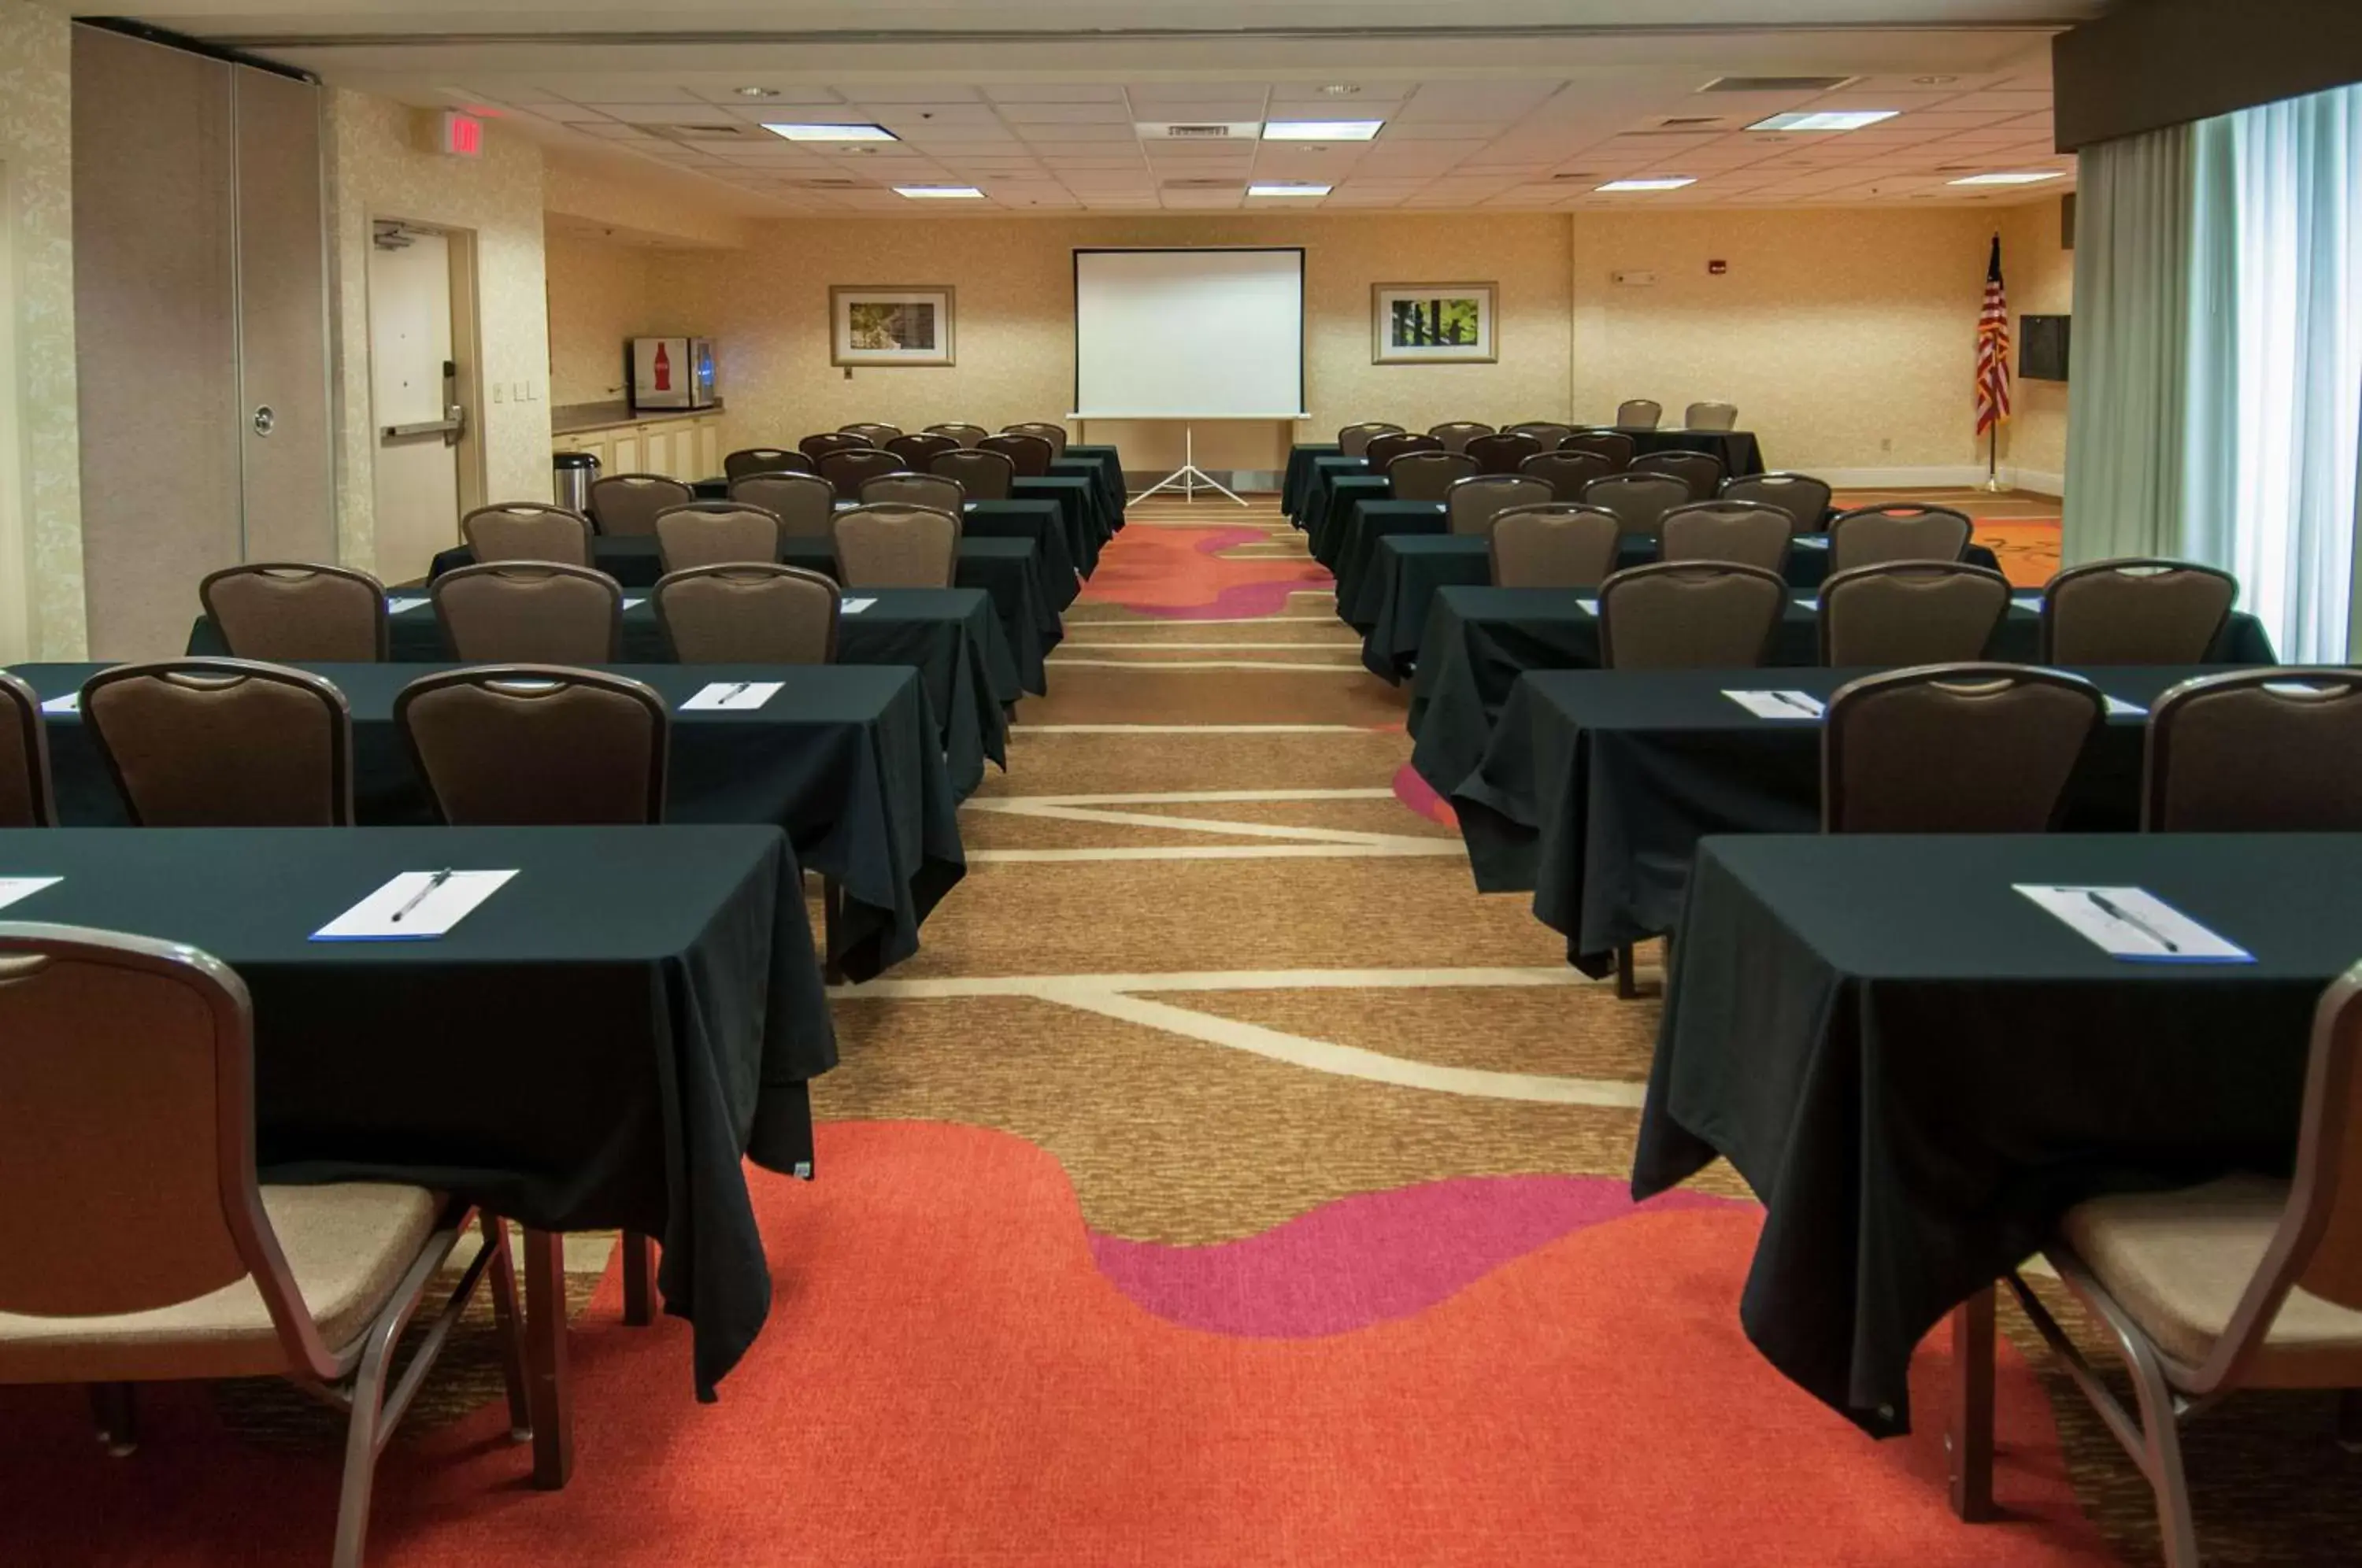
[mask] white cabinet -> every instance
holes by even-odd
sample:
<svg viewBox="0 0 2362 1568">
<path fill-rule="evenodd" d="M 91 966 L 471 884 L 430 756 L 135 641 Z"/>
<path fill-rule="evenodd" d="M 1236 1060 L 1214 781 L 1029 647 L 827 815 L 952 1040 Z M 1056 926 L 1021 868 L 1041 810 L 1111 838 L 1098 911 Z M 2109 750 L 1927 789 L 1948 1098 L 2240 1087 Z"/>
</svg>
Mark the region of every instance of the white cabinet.
<svg viewBox="0 0 2362 1568">
<path fill-rule="evenodd" d="M 722 470 L 721 417 L 718 414 L 653 419 L 554 436 L 553 450 L 584 452 L 597 458 L 602 476 L 624 473 L 652 473 L 690 481 L 719 475 Z"/>
</svg>

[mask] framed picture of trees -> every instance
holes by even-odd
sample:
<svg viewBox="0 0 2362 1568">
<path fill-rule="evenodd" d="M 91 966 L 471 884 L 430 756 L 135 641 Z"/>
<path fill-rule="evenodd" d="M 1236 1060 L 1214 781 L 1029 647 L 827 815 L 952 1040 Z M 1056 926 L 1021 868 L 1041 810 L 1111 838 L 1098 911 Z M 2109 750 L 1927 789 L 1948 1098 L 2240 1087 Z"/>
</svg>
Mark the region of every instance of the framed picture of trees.
<svg viewBox="0 0 2362 1568">
<path fill-rule="evenodd" d="M 832 319 L 832 365 L 842 367 L 897 365 L 918 366 L 949 366 L 955 364 L 954 292 L 950 287 L 886 288 L 835 286 L 830 290 Z"/>
<path fill-rule="evenodd" d="M 1440 283 L 1380 283 L 1373 286 L 1373 362 L 1379 364 L 1496 362 L 1496 284 L 1489 282 L 1444 282 Z"/>
</svg>

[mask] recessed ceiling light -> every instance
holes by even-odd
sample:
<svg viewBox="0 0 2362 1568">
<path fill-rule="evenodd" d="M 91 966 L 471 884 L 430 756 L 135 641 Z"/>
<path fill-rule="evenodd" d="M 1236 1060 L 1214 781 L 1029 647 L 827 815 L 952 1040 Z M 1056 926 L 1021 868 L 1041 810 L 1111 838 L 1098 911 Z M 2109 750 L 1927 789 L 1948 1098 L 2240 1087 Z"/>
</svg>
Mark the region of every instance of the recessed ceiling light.
<svg viewBox="0 0 2362 1568">
<path fill-rule="evenodd" d="M 914 199 L 980 199 L 985 193 L 974 186 L 934 185 L 931 186 L 894 186 L 896 193 L 903 197 Z"/>
<path fill-rule="evenodd" d="M 882 127 L 871 124 L 815 123 L 767 123 L 764 128 L 791 142 L 889 142 L 900 140 L 895 135 Z"/>
<path fill-rule="evenodd" d="M 751 98 L 760 98 L 774 97 L 778 95 L 778 90 L 760 86 L 741 86 L 734 90 L 736 95 Z"/>
<path fill-rule="evenodd" d="M 1384 125 L 1384 120 L 1341 121 L 1271 121 L 1264 126 L 1262 135 L 1264 140 L 1295 141 L 1368 141 L 1374 138 Z"/>
<path fill-rule="evenodd" d="M 1609 193 L 1661 192 L 1683 188 L 1696 183 L 1695 177 L 1650 177 L 1616 180 L 1596 187 L 1596 191 Z"/>
<path fill-rule="evenodd" d="M 1328 195 L 1331 189 L 1330 185 L 1323 183 L 1252 183 L 1246 191 L 1250 197 L 1317 197 Z"/>
<path fill-rule="evenodd" d="M 1856 130 L 1896 116 L 1901 111 L 1883 110 L 1798 111 L 1776 115 L 1749 126 L 1746 129 L 1758 132 L 1837 132 Z"/>
<path fill-rule="evenodd" d="M 1321 86 L 1320 91 L 1326 96 L 1349 96 L 1358 94 L 1362 90 L 1359 85 L 1351 83 L 1331 83 Z"/>
<path fill-rule="evenodd" d="M 1949 181 L 1950 184 L 1957 186 L 1989 186 L 2030 184 L 2064 177 L 2061 171 L 2006 171 L 1983 173 Z"/>
</svg>

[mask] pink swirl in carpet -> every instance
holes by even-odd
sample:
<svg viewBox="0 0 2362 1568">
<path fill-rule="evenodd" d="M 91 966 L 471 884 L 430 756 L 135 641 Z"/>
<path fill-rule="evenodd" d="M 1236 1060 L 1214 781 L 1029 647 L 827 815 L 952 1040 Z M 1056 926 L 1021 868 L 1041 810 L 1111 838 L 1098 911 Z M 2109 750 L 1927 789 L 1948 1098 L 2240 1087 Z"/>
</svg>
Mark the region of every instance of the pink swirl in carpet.
<svg viewBox="0 0 2362 1568">
<path fill-rule="evenodd" d="M 1407 763 L 1398 769 L 1393 779 L 1393 792 L 1399 802 L 1415 813 L 1443 825 L 1457 827 L 1457 817 L 1453 808 Z"/>
<path fill-rule="evenodd" d="M 1609 1177 L 1524 1176 L 1454 1178 L 1338 1199 L 1253 1236 L 1207 1246 L 1177 1246 L 1092 1234 L 1090 1242 L 1100 1272 L 1148 1312 L 1184 1327 L 1254 1338 L 1305 1338 L 1339 1333 L 1418 1313 L 1512 1261 L 1575 1231 L 1648 1210 L 1735 1207 L 1733 1200 L 1678 1190 L 1636 1207 L 1622 1181 Z"/>
<path fill-rule="evenodd" d="M 1268 541 L 1272 536 L 1261 528 L 1208 526 L 1141 528 L 1126 535 L 1122 550 L 1111 548 L 1082 591 L 1086 601 L 1116 603 L 1142 615 L 1184 621 L 1258 617 L 1282 613 L 1294 591 L 1329 587 L 1332 580 L 1325 568 L 1305 559 L 1279 558 L 1221 558 L 1220 551 Z"/>
</svg>

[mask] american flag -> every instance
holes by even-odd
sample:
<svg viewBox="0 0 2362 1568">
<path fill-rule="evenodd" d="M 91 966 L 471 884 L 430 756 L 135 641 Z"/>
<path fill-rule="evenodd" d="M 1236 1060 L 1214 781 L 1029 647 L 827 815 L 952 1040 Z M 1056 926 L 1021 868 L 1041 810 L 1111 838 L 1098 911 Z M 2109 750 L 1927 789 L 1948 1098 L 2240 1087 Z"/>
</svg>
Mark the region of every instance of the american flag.
<svg viewBox="0 0 2362 1568">
<path fill-rule="evenodd" d="M 1978 333 L 1976 376 L 1977 432 L 1981 436 L 2011 417 L 2009 359 L 2011 346 L 2008 308 L 2002 266 L 2001 240 L 1996 234 L 1992 241 Z"/>
</svg>

